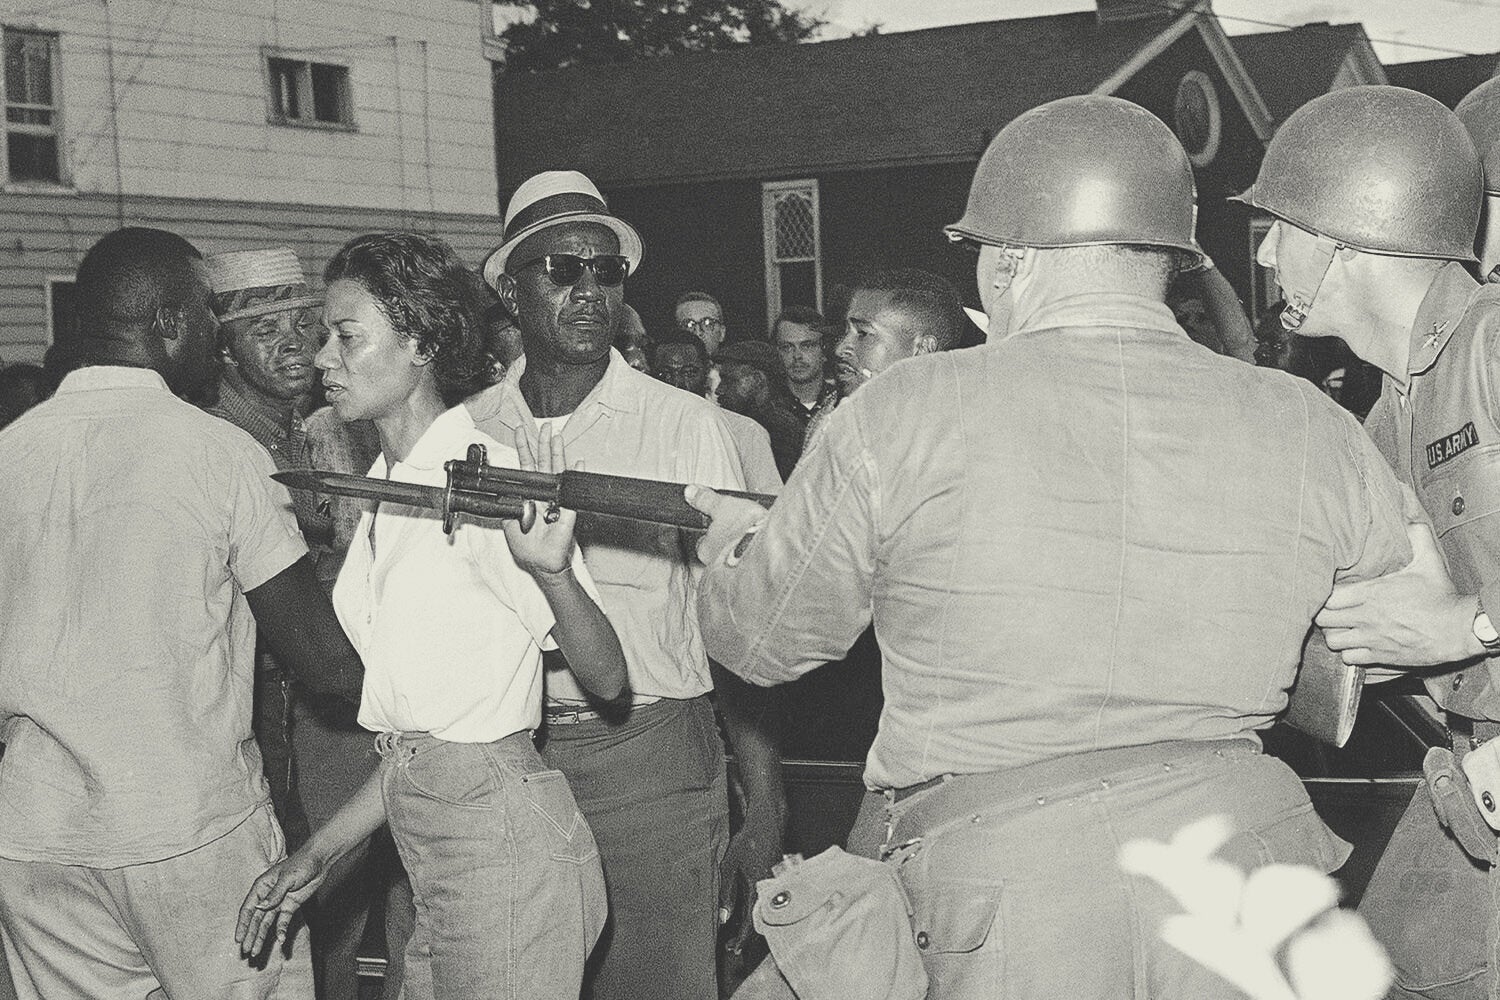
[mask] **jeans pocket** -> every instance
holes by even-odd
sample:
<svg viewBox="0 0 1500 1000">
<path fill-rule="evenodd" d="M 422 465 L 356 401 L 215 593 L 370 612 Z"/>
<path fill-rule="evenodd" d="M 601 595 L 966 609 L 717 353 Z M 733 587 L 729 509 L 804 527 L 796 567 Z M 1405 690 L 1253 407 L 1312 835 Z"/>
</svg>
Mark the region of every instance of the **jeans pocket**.
<svg viewBox="0 0 1500 1000">
<path fill-rule="evenodd" d="M 445 805 L 474 810 L 493 810 L 496 805 L 494 793 L 496 782 L 493 772 L 474 746 L 452 743 L 425 749 L 406 762 L 396 765 L 398 776 L 403 777 L 408 785 L 421 796 Z"/>
<path fill-rule="evenodd" d="M 525 775 L 520 779 L 522 792 L 530 808 L 539 819 L 546 832 L 550 856 L 555 860 L 576 864 L 586 864 L 598 857 L 598 851 L 593 834 L 577 805 L 566 778 L 560 770 L 545 770 Z"/>
</svg>

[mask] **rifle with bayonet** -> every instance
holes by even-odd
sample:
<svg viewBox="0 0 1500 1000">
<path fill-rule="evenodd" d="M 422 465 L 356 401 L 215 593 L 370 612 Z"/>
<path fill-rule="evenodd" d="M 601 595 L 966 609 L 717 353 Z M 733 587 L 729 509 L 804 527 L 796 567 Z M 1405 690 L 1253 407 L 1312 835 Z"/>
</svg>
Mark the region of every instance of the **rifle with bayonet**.
<svg viewBox="0 0 1500 1000">
<path fill-rule="evenodd" d="M 685 502 L 683 484 L 570 470 L 559 473 L 544 473 L 489 465 L 484 445 L 472 444 L 465 458 L 445 462 L 446 486 L 438 487 L 317 470 L 295 470 L 276 473 L 272 477 L 290 488 L 335 495 L 357 497 L 441 511 L 444 532 L 451 532 L 460 513 L 482 518 L 519 519 L 528 531 L 539 505 L 547 522 L 555 521 L 561 508 L 699 530 L 707 528 L 711 519 Z M 775 498 L 770 495 L 722 489 L 723 494 L 748 499 L 769 508 Z"/>
</svg>

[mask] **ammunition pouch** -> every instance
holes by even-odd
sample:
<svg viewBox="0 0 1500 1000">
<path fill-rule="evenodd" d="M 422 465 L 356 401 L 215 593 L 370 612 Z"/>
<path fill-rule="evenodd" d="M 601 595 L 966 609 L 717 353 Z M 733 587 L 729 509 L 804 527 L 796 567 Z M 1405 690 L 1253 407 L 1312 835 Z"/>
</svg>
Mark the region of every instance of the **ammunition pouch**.
<svg viewBox="0 0 1500 1000">
<path fill-rule="evenodd" d="M 758 883 L 758 900 L 754 912 L 754 927 L 766 937 L 772 955 L 735 991 L 736 1000 L 921 1000 L 927 995 L 928 980 L 912 928 L 913 907 L 893 867 L 832 848 L 809 860 L 784 862 L 771 878 Z"/>
<path fill-rule="evenodd" d="M 1440 823 L 1453 837 L 1466 854 L 1482 864 L 1493 866 L 1500 860 L 1500 842 L 1480 811 L 1472 788 L 1464 771 L 1452 751 L 1441 746 L 1428 749 L 1423 765 L 1424 775 L 1435 812 Z"/>
</svg>

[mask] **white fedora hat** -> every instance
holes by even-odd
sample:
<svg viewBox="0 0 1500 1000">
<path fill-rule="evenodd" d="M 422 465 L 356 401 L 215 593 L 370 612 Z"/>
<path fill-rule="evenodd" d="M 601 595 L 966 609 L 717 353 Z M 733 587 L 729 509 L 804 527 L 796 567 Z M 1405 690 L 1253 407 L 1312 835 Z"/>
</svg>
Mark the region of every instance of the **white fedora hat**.
<svg viewBox="0 0 1500 1000">
<path fill-rule="evenodd" d="M 643 244 L 637 231 L 625 221 L 610 213 L 602 195 L 592 181 L 581 172 L 570 170 L 554 170 L 536 174 L 521 184 L 510 199 L 506 210 L 503 243 L 487 257 L 483 266 L 483 278 L 495 288 L 512 251 L 528 237 L 553 226 L 569 222 L 594 222 L 611 229 L 617 235 L 621 254 L 629 261 L 631 275 L 637 271 L 643 257 Z"/>
</svg>

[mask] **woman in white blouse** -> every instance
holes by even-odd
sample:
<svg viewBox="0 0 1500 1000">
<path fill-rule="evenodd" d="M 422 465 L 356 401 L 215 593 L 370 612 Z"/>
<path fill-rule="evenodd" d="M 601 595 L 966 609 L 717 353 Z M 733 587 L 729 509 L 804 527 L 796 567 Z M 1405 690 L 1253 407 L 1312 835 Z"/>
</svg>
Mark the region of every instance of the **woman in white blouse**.
<svg viewBox="0 0 1500 1000">
<path fill-rule="evenodd" d="M 258 954 L 271 930 L 282 940 L 293 912 L 316 889 L 331 864 L 387 820 L 412 883 L 418 921 L 405 955 L 407 1000 L 493 996 L 577 998 L 585 960 L 605 921 L 604 886 L 594 840 L 561 773 L 547 769 L 531 743 L 540 722 L 543 648 L 560 648 L 583 686 L 606 701 L 626 693 L 625 660 L 573 540 L 574 514 L 565 510 L 553 525 L 538 517 L 528 533 L 515 521 L 462 524 L 445 536 L 436 512 L 384 503 L 363 517 L 332 594 L 340 619 L 366 665 L 359 723 L 374 732 L 383 765 L 367 785 L 299 851 L 258 878 L 242 909 L 238 936 L 246 954 Z M 488 362 L 465 268 L 445 242 L 418 234 L 392 233 L 357 237 L 340 250 L 327 267 L 324 321 L 330 335 L 317 357 L 329 403 L 342 420 L 371 419 L 379 431 L 382 452 L 369 475 L 442 486 L 444 462 L 482 442 L 494 464 L 520 464 L 516 450 L 477 431 L 459 401 L 486 383 Z M 561 438 L 551 435 L 525 463 L 551 472 L 562 468 Z"/>
</svg>

